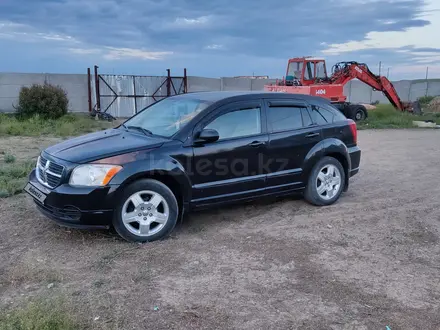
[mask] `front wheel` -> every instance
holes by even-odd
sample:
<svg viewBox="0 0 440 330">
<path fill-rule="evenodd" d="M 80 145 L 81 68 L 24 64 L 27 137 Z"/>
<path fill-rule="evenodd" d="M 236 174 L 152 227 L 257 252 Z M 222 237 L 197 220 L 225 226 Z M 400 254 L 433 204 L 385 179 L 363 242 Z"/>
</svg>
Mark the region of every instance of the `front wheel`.
<svg viewBox="0 0 440 330">
<path fill-rule="evenodd" d="M 177 201 L 172 191 L 166 185 L 159 181 L 151 179 L 142 179 L 131 184 L 125 188 L 121 195 L 119 203 L 116 208 L 113 218 L 113 225 L 115 229 L 121 237 L 129 241 L 136 242 L 143 242 L 152 241 L 164 238 L 169 235 L 174 228 L 176 224 L 179 212 Z"/>
<path fill-rule="evenodd" d="M 337 201 L 342 193 L 344 188 L 346 179 L 344 169 L 340 162 L 336 159 L 332 157 L 326 156 L 316 163 L 312 170 L 308 179 L 308 183 L 305 192 L 305 200 L 312 204 L 319 206 L 330 205 Z"/>
</svg>

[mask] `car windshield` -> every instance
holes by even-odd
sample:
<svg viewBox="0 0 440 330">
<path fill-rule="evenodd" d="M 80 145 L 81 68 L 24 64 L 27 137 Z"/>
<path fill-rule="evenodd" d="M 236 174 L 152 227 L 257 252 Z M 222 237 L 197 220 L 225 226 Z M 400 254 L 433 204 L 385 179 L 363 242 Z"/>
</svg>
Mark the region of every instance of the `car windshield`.
<svg viewBox="0 0 440 330">
<path fill-rule="evenodd" d="M 124 126 L 128 128 L 141 128 L 140 131 L 149 132 L 155 135 L 159 135 L 169 137 L 173 135 L 182 128 L 194 117 L 212 103 L 204 100 L 184 98 L 167 98 L 150 106 L 124 123 Z"/>
</svg>

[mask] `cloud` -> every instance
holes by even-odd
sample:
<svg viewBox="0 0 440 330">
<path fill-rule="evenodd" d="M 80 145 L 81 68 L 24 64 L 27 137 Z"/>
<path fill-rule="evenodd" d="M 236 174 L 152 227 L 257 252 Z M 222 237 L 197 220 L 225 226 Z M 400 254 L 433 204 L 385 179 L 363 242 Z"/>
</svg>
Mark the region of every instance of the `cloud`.
<svg viewBox="0 0 440 330">
<path fill-rule="evenodd" d="M 376 49 L 388 49 L 413 54 L 416 61 L 427 61 L 435 59 L 429 54 L 420 50 L 433 49 L 440 50 L 440 39 L 436 37 L 440 29 L 440 2 L 435 0 L 429 0 L 424 3 L 418 11 L 416 11 L 417 18 L 409 21 L 394 21 L 381 22 L 386 27 L 383 31 L 369 31 L 362 39 L 352 40 L 346 42 L 330 44 L 322 53 L 328 55 L 335 55 L 357 51 L 367 50 L 372 51 Z"/>
<path fill-rule="evenodd" d="M 75 38 L 69 35 L 47 32 L 43 33 L 26 24 L 20 24 L 8 21 L 0 21 L 0 38 L 12 39 L 16 38 L 23 42 L 37 42 L 43 40 L 63 42 L 74 43 L 78 42 Z"/>
<path fill-rule="evenodd" d="M 414 61 L 437 61 L 434 49 L 440 49 L 436 36 L 440 30 L 437 0 L 305 0 L 272 2 L 265 0 L 227 0 L 217 1 L 195 0 L 93 0 L 2 0 L 0 4 L 0 47 L 4 47 L 7 40 L 10 51 L 21 49 L 23 43 L 32 42 L 29 51 L 46 53 L 53 63 L 63 61 L 62 51 L 69 57 L 68 69 L 83 70 L 84 61 L 99 63 L 110 62 L 112 70 L 144 70 L 148 61 L 162 60 L 164 67 L 188 67 L 189 72 L 222 75 L 234 68 L 232 75 L 267 74 L 274 76 L 283 76 L 288 58 L 309 55 L 325 55 L 330 62 L 341 60 L 356 60 L 377 63 L 381 61 L 390 65 L 406 65 Z M 25 55 L 18 55 L 0 63 L 0 70 L 18 67 Z M 34 62 L 37 69 L 42 62 Z M 1 21 L 7 22 L 7 27 L 1 25 Z"/>
<path fill-rule="evenodd" d="M 98 54 L 102 53 L 102 50 L 100 49 L 95 49 L 91 48 L 87 49 L 83 48 L 69 48 L 67 49 L 70 53 L 80 55 L 85 55 Z"/>
<path fill-rule="evenodd" d="M 212 50 L 219 50 L 224 48 L 223 45 L 219 44 L 209 44 L 211 45 L 207 45 L 205 48 L 205 49 Z"/>
<path fill-rule="evenodd" d="M 164 58 L 165 56 L 173 54 L 172 52 L 160 52 L 146 51 L 141 49 L 123 48 L 117 48 L 107 47 L 107 51 L 108 50 L 104 56 L 105 59 L 110 60 L 118 60 L 130 58 L 145 60 L 159 60 Z"/>
<path fill-rule="evenodd" d="M 183 18 L 180 17 L 176 18 L 175 22 L 177 26 L 202 26 L 208 24 L 210 20 L 211 16 L 199 16 L 201 17 L 193 18 L 187 18 L 183 17 Z"/>
<path fill-rule="evenodd" d="M 163 59 L 167 56 L 173 54 L 173 52 L 168 52 L 148 51 L 143 49 L 125 48 L 108 47 L 100 48 L 71 48 L 67 49 L 71 55 L 72 54 L 81 56 L 94 55 L 100 55 L 103 59 L 111 61 L 120 60 L 134 59 L 147 60 L 159 60 Z"/>
</svg>

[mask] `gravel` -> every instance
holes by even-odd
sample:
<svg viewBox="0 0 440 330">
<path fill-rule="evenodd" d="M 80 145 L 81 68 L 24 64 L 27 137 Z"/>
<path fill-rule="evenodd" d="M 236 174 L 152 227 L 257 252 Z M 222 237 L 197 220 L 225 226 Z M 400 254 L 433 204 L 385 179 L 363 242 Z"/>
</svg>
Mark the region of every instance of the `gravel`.
<svg viewBox="0 0 440 330">
<path fill-rule="evenodd" d="M 361 172 L 351 179 L 350 189 L 331 207 L 315 207 L 307 204 L 299 197 L 268 199 L 196 213 L 189 216 L 167 240 L 142 245 L 127 243 L 108 231 L 92 232 L 61 228 L 41 216 L 26 195 L 0 200 L 0 309 L 13 308 L 34 297 L 62 295 L 74 303 L 73 313 L 85 324 L 92 324 L 93 329 L 330 329 L 414 329 L 440 329 L 440 240 L 440 186 L 438 182 L 440 145 L 440 130 L 408 130 L 359 131 L 359 144 L 362 150 Z"/>
</svg>

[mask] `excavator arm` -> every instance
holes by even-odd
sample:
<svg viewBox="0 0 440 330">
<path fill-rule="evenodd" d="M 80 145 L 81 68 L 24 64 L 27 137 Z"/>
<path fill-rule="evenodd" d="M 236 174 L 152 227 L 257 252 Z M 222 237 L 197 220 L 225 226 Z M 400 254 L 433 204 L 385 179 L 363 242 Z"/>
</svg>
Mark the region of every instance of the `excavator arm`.
<svg viewBox="0 0 440 330">
<path fill-rule="evenodd" d="M 361 81 L 370 86 L 374 89 L 383 92 L 383 93 L 394 107 L 402 111 L 410 111 L 410 105 L 401 101 L 392 83 L 385 77 L 376 75 L 371 72 L 366 64 L 355 62 L 339 62 L 333 68 L 333 73 L 330 78 L 332 83 L 344 85 L 351 80 L 356 78 Z"/>
</svg>

